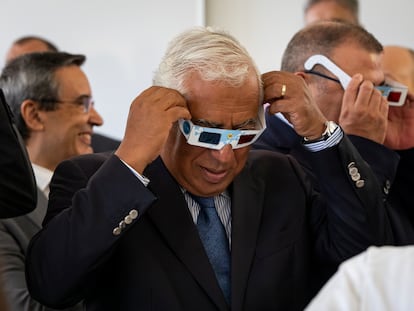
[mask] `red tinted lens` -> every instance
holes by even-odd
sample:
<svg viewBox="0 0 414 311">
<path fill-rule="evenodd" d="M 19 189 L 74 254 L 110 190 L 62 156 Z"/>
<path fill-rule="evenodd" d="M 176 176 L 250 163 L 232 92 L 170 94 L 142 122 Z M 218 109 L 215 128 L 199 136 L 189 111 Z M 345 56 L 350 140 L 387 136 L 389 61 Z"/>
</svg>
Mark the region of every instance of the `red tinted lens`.
<svg viewBox="0 0 414 311">
<path fill-rule="evenodd" d="M 256 136 L 255 134 L 251 134 L 249 135 L 244 135 L 240 136 L 238 143 L 239 145 L 242 144 L 251 142 Z"/>
<path fill-rule="evenodd" d="M 397 102 L 395 103 L 399 102 L 399 101 L 401 97 L 402 93 L 400 92 L 391 91 L 388 95 L 387 100 L 391 102 Z"/>
</svg>

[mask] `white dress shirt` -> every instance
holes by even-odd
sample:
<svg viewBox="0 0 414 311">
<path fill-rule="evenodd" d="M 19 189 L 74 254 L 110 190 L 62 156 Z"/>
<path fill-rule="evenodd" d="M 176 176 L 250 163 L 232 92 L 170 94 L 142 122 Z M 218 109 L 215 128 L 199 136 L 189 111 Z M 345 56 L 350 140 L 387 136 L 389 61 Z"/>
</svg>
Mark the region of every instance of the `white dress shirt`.
<svg viewBox="0 0 414 311">
<path fill-rule="evenodd" d="M 32 163 L 33 170 L 37 186 L 45 195 L 48 199 L 50 189 L 49 186 L 54 172 L 48 169 Z"/>
<path fill-rule="evenodd" d="M 338 271 L 325 285 L 318 294 L 311 302 L 305 310 L 308 311 L 321 311 L 325 310 L 334 311 L 356 310 L 361 311 L 409 311 L 414 310 L 414 245 L 409 246 L 399 247 L 386 246 L 384 247 L 371 247 L 366 251 L 346 261 L 340 266 Z"/>
</svg>

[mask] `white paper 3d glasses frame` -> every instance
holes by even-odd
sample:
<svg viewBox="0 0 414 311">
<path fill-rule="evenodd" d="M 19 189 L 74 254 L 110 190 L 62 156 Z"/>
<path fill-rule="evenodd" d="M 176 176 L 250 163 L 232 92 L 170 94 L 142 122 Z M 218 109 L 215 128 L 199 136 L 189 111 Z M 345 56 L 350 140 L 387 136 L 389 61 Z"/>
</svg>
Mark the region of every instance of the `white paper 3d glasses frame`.
<svg viewBox="0 0 414 311">
<path fill-rule="evenodd" d="M 254 130 L 235 130 L 215 128 L 204 127 L 193 124 L 190 120 L 181 119 L 178 121 L 180 130 L 186 139 L 188 144 L 206 148 L 219 150 L 228 144 L 234 149 L 245 147 L 254 143 L 265 129 L 266 127 L 264 115 L 264 108 L 260 104 L 258 114 L 258 129 Z"/>
<path fill-rule="evenodd" d="M 324 55 L 317 54 L 308 58 L 304 65 L 305 71 L 311 71 L 314 66 L 319 64 L 323 66 L 337 77 L 341 85 L 344 90 L 346 89 L 351 79 L 351 77 L 340 68 L 332 61 Z M 387 98 L 388 104 L 391 106 L 400 106 L 404 105 L 407 96 L 408 88 L 404 85 L 390 79 L 386 79 L 385 84 L 380 86 L 376 86 L 377 89 L 381 91 L 382 95 Z"/>
</svg>

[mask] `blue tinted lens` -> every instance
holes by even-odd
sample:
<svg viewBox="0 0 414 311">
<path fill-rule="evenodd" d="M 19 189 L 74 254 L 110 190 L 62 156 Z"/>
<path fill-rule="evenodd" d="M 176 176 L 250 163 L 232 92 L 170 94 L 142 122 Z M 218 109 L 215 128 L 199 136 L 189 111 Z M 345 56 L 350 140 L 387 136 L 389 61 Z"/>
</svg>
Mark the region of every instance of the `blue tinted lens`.
<svg viewBox="0 0 414 311">
<path fill-rule="evenodd" d="M 220 142 L 221 134 L 217 133 L 213 133 L 204 131 L 204 132 L 201 133 L 199 137 L 199 142 L 211 144 L 216 145 Z"/>
<path fill-rule="evenodd" d="M 182 128 L 184 132 L 184 134 L 188 135 L 189 134 L 191 130 L 191 126 L 189 122 L 188 121 L 184 121 L 182 127 Z"/>
</svg>

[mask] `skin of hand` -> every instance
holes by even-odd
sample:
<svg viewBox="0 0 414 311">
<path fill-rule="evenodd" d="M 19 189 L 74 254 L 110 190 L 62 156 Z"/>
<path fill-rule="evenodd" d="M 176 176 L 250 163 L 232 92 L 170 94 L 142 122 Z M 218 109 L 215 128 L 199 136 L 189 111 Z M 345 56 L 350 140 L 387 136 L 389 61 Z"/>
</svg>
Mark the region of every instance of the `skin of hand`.
<svg viewBox="0 0 414 311">
<path fill-rule="evenodd" d="M 137 97 L 133 101 L 130 107 L 124 138 L 115 153 L 119 158 L 135 169 L 138 173 L 142 174 L 146 166 L 154 160 L 159 155 L 174 122 L 181 118 L 187 119 L 191 119 L 185 98 L 176 90 L 156 86 L 152 86 L 144 91 Z"/>
<path fill-rule="evenodd" d="M 414 148 L 414 93 L 408 93 L 406 101 L 404 105 L 400 107 L 390 106 L 388 114 L 388 128 L 384 144 L 387 147 L 394 150 L 402 150 Z"/>
<path fill-rule="evenodd" d="M 264 103 L 269 103 L 270 105 L 268 109 L 269 113 L 273 114 L 281 112 L 293 126 L 297 134 L 310 140 L 319 139 L 326 128 L 325 122 L 327 121 L 314 101 L 310 91 L 302 77 L 293 73 L 278 71 L 271 71 L 262 75 L 264 94 Z M 281 96 L 282 85 L 286 85 L 286 94 Z"/>
<path fill-rule="evenodd" d="M 380 91 L 375 88 L 372 82 L 363 79 L 362 74 L 357 74 L 352 77 L 352 79 L 344 93 L 341 110 L 339 118 L 339 123 L 346 134 L 355 135 L 367 138 L 383 145 L 385 139 L 387 127 L 388 104 L 385 98 L 381 95 Z"/>
</svg>

